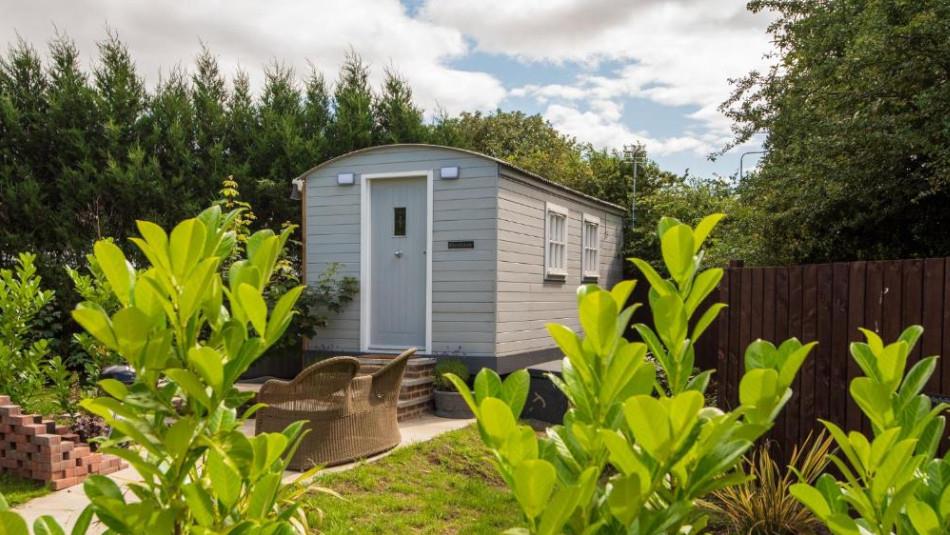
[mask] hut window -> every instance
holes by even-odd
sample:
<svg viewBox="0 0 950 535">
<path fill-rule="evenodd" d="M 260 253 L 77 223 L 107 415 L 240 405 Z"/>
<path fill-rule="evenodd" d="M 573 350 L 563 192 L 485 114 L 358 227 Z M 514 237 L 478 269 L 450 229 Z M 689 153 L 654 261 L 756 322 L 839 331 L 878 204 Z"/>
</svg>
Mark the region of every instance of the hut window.
<svg viewBox="0 0 950 535">
<path fill-rule="evenodd" d="M 583 218 L 582 233 L 582 274 L 584 279 L 597 279 L 599 276 L 599 261 L 600 237 L 599 233 L 600 219 L 594 216 L 584 214 Z"/>
<path fill-rule="evenodd" d="M 406 207 L 394 207 L 394 226 L 393 235 L 397 237 L 402 237 L 406 236 Z"/>
<path fill-rule="evenodd" d="M 545 277 L 563 278 L 567 276 L 567 231 L 568 209 L 551 203 L 546 203 L 545 218 Z"/>
</svg>

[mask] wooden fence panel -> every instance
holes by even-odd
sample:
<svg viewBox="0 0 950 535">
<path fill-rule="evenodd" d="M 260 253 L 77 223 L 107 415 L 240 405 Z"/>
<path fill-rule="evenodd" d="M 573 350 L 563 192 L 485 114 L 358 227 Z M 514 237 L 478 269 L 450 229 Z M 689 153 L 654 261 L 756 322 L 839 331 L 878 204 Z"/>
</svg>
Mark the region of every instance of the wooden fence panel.
<svg viewBox="0 0 950 535">
<path fill-rule="evenodd" d="M 847 308 L 847 336 L 849 340 L 855 338 L 859 327 L 865 326 L 865 305 L 867 264 L 863 260 L 849 264 L 849 286 Z M 861 429 L 863 416 L 859 408 L 849 394 L 846 415 L 847 429 Z M 847 378 L 856 377 L 860 371 L 858 365 L 847 355 Z"/>
<path fill-rule="evenodd" d="M 909 360 L 909 365 L 928 355 L 945 355 L 924 391 L 930 395 L 950 396 L 950 257 L 919 260 L 873 261 L 774 267 L 743 267 L 738 261 L 726 268 L 718 289 L 700 307 L 697 317 L 712 303 L 719 302 L 729 305 L 696 344 L 696 365 L 704 370 L 715 366 L 713 390 L 721 407 L 734 409 L 738 404 L 738 386 L 744 370 L 744 352 L 749 343 L 759 338 L 778 344 L 793 336 L 804 342 L 820 342 L 803 366 L 793 386 L 794 393 L 768 436 L 780 448 L 775 454 L 784 457 L 811 432 L 821 428 L 818 418 L 828 419 L 847 429 L 871 433 L 869 423 L 848 393 L 850 381 L 861 373 L 849 354 L 849 344 L 864 338 L 857 328 L 864 327 L 877 333 L 891 343 L 908 324 L 924 325 L 924 335 Z M 647 302 L 648 286 L 638 272 L 633 274 L 640 281 L 631 299 L 645 304 L 634 316 L 634 322 L 652 323 Z"/>
<path fill-rule="evenodd" d="M 942 350 L 941 355 L 947 355 L 946 359 L 941 359 L 940 366 L 936 375 L 941 375 L 940 392 L 946 395 L 950 392 L 950 362 L 946 362 L 950 357 L 950 265 L 950 259 L 944 259 L 945 265 L 944 271 L 943 318 L 943 329 Z"/>
<path fill-rule="evenodd" d="M 944 292 L 944 259 L 928 259 L 924 261 L 922 290 L 923 298 L 921 323 L 929 328 L 925 329 L 921 344 L 922 356 L 938 355 L 942 353 L 942 341 L 944 334 L 943 310 Z M 928 391 L 937 392 L 941 391 L 941 377 L 935 373 L 926 387 Z"/>
<path fill-rule="evenodd" d="M 830 392 L 829 401 L 830 405 L 829 420 L 840 422 L 847 422 L 848 394 L 846 390 L 833 387 L 837 385 L 846 384 L 848 377 L 848 346 L 849 342 L 848 319 L 848 304 L 850 285 L 850 272 L 846 263 L 835 263 L 833 267 L 832 300 L 832 308 L 829 324 L 831 342 L 829 351 L 830 369 L 827 386 Z"/>
<path fill-rule="evenodd" d="M 863 339 L 858 327 L 865 327 L 880 334 L 886 342 L 892 342 L 908 324 L 923 324 L 924 335 L 909 360 L 908 367 L 926 355 L 945 354 L 925 392 L 931 395 L 950 396 L 950 271 L 945 258 L 887 261 L 876 261 L 761 268 L 732 265 L 727 268 L 717 294 L 718 300 L 729 305 L 719 317 L 717 326 L 709 331 L 715 340 L 703 342 L 701 351 L 712 353 L 707 358 L 697 354 L 697 361 L 718 363 L 716 379 L 720 402 L 726 409 L 738 405 L 738 383 L 744 370 L 743 353 L 748 344 L 759 337 L 777 344 L 792 336 L 804 342 L 817 341 L 818 345 L 804 365 L 793 387 L 794 393 L 770 434 L 784 457 L 813 430 L 820 429 L 819 418 L 828 419 L 848 429 L 870 433 L 869 424 L 848 393 L 849 383 L 861 373 L 849 354 L 849 343 Z"/>
<path fill-rule="evenodd" d="M 923 290 L 922 286 L 923 280 L 923 261 L 918 259 L 903 261 L 902 284 L 902 309 L 901 320 L 899 329 L 903 329 L 910 325 L 921 324 L 923 311 Z M 908 369 L 919 361 L 922 357 L 922 344 L 918 343 L 908 358 L 907 364 Z"/>
</svg>

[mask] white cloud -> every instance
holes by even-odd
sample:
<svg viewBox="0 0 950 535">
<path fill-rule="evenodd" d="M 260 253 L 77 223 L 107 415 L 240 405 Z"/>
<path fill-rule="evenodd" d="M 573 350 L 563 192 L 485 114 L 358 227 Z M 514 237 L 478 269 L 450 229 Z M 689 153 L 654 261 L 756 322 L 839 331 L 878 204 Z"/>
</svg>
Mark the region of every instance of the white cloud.
<svg viewBox="0 0 950 535">
<path fill-rule="evenodd" d="M 583 70 L 571 84 L 527 85 L 511 90 L 511 96 L 534 97 L 540 104 L 558 103 L 574 107 L 581 101 L 598 101 L 642 98 L 667 107 L 689 106 L 697 111 L 686 115 L 704 131 L 699 137 L 727 139 L 729 123 L 716 108 L 730 93 L 728 81 L 764 64 L 763 56 L 772 47 L 765 32 L 770 16 L 746 12 L 745 0 L 639 0 L 538 0 L 514 2 L 507 0 L 481 0 L 478 4 L 453 0 L 428 0 L 421 14 L 429 20 L 456 28 L 473 38 L 478 50 L 517 58 L 525 62 L 574 63 Z M 670 150 L 698 150 L 701 145 L 718 148 L 707 139 L 701 143 L 695 142 L 696 136 L 686 136 L 661 145 Z M 610 60 L 611 70 L 601 73 L 597 68 Z M 591 125 L 590 130 L 604 131 L 603 125 Z"/>
<path fill-rule="evenodd" d="M 18 33 L 42 51 L 57 27 L 75 40 L 88 64 L 97 56 L 95 44 L 106 36 L 106 27 L 114 29 L 128 46 L 141 71 L 151 83 L 175 64 L 188 68 L 197 54 L 202 40 L 218 57 L 224 72 L 230 75 L 240 66 L 246 69 L 257 87 L 263 82 L 262 67 L 276 58 L 294 67 L 301 76 L 309 72 L 309 60 L 332 81 L 350 45 L 373 67 L 373 81 L 378 83 L 386 66 L 393 65 L 412 83 L 418 102 L 431 112 L 439 105 L 451 113 L 469 109 L 494 109 L 505 96 L 505 89 L 496 77 L 484 72 L 467 71 L 451 67 L 448 62 L 471 52 L 460 30 L 411 17 L 397 0 L 303 1 L 263 2 L 256 0 L 213 0 L 194 2 L 139 0 L 91 0 L 83 2 L 68 0 L 0 0 L 0 11 L 4 14 L 0 32 L 0 43 L 14 42 Z"/>
<path fill-rule="evenodd" d="M 650 156 L 664 156 L 676 153 L 689 152 L 701 156 L 709 153 L 715 147 L 702 138 L 689 135 L 664 138 L 654 138 L 644 131 L 633 131 L 619 121 L 621 111 L 611 102 L 609 106 L 600 107 L 595 105 L 588 111 L 582 111 L 574 107 L 557 104 L 550 104 L 542 115 L 559 129 L 580 140 L 589 142 L 598 147 L 620 149 L 623 145 L 636 141 L 642 142 Z"/>
<path fill-rule="evenodd" d="M 553 84 L 543 85 L 529 84 L 509 91 L 509 96 L 518 97 L 522 97 L 531 96 L 543 102 L 551 98 L 574 100 L 581 99 L 587 97 L 588 93 L 585 89 L 580 87 L 560 84 Z"/>
</svg>

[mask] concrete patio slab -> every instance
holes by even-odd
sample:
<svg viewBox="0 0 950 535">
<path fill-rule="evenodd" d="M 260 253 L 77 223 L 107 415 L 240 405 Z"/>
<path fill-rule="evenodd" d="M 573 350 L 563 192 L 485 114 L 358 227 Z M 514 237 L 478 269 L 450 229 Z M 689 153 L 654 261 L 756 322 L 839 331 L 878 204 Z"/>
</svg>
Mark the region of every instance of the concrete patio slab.
<svg viewBox="0 0 950 535">
<path fill-rule="evenodd" d="M 14 509 L 24 517 L 31 526 L 34 520 L 44 515 L 51 515 L 65 527 L 68 532 L 88 503 L 82 486 L 78 485 L 37 498 L 19 506 Z M 400 423 L 400 431 L 402 435 L 402 441 L 396 449 L 417 443 L 427 441 L 443 433 L 462 428 L 474 422 L 472 419 L 458 420 L 439 418 L 432 415 L 423 415 L 422 417 Z M 126 490 L 127 484 L 141 480 L 133 467 L 108 475 L 126 491 L 127 498 L 132 495 Z M 366 459 L 325 469 L 324 474 L 347 470 L 366 462 L 373 462 L 390 454 L 393 450 Z M 288 483 L 300 475 L 296 472 L 287 471 L 284 476 L 284 481 Z M 249 435 L 253 434 L 253 420 L 245 423 L 244 432 Z M 88 533 L 103 533 L 106 527 L 95 524 Z"/>
</svg>

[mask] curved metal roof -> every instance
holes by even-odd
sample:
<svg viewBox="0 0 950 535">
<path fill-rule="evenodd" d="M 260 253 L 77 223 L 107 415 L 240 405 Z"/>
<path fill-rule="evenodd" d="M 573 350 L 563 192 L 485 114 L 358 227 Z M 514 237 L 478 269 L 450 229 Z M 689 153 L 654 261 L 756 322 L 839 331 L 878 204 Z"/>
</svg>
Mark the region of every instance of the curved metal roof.
<svg viewBox="0 0 950 535">
<path fill-rule="evenodd" d="M 519 173 L 531 179 L 580 197 L 614 209 L 623 212 L 627 211 L 624 207 L 581 192 L 546 178 L 496 157 L 466 149 L 441 145 L 418 143 L 378 145 L 355 150 L 335 157 L 325 161 L 309 169 L 294 179 L 294 181 L 302 181 L 316 171 L 331 164 L 352 156 L 368 152 L 387 149 L 407 147 L 444 149 L 490 160 Z"/>
</svg>

